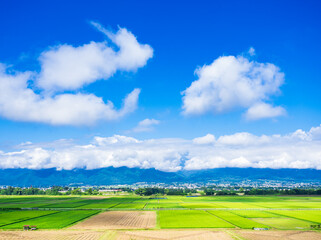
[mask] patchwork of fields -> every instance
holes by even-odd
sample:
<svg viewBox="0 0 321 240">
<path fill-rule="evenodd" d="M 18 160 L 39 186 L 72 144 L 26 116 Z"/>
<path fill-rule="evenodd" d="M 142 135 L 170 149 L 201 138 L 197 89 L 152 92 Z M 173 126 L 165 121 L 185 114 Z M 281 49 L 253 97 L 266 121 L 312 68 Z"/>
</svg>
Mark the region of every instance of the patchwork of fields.
<svg viewBox="0 0 321 240">
<path fill-rule="evenodd" d="M 61 229 L 66 228 L 79 230 L 124 229 L 205 229 L 226 229 L 227 231 L 239 229 L 265 228 L 279 230 L 317 230 L 321 222 L 321 197 L 247 196 L 224 196 L 202 197 L 169 196 L 164 199 L 159 199 L 151 197 L 127 196 L 99 197 L 92 198 L 88 197 L 46 197 L 40 196 L 32 197 L 2 196 L 0 200 L 0 229 L 6 230 L 15 229 L 21 229 L 25 225 L 35 225 L 40 229 Z"/>
</svg>

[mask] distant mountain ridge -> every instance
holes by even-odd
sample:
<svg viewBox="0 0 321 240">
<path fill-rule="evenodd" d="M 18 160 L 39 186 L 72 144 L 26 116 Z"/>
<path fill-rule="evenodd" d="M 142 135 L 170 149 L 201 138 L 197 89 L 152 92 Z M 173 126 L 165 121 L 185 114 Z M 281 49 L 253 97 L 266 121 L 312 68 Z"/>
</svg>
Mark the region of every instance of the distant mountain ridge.
<svg viewBox="0 0 321 240">
<path fill-rule="evenodd" d="M 58 185 L 67 185 L 71 184 L 86 185 L 102 185 L 125 184 L 132 184 L 140 182 L 155 183 L 195 183 L 215 181 L 222 181 L 233 182 L 245 180 L 277 180 L 302 182 L 317 181 L 321 182 L 321 170 L 309 169 L 274 169 L 242 168 L 221 168 L 202 170 L 183 171 L 173 172 L 165 172 L 153 169 L 145 169 L 122 167 L 117 168 L 112 167 L 90 170 L 81 169 L 67 170 L 45 169 L 38 170 L 22 169 L 0 169 L 0 185 L 22 186 L 21 187 L 32 185 L 36 187 Z"/>
</svg>

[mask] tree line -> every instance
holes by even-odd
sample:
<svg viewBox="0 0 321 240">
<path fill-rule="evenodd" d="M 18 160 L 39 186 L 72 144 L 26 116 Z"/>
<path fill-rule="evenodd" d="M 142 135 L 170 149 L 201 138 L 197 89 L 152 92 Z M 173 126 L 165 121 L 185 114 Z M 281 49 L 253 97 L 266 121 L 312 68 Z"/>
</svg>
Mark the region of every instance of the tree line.
<svg viewBox="0 0 321 240">
<path fill-rule="evenodd" d="M 54 186 L 50 188 L 45 190 L 33 187 L 26 188 L 14 187 L 9 186 L 9 187 L 1 189 L 0 190 L 0 195 L 98 195 L 99 193 L 100 192 L 96 189 L 92 189 L 92 188 L 87 189 L 83 192 L 80 188 L 74 188 L 66 187 Z"/>
<path fill-rule="evenodd" d="M 144 196 L 159 195 L 182 195 L 180 196 L 192 195 L 198 193 L 201 195 L 211 196 L 216 195 L 216 196 L 227 195 L 236 195 L 240 194 L 249 195 L 321 195 L 321 188 L 315 189 L 302 189 L 298 188 L 288 189 L 264 189 L 256 188 L 246 189 L 240 188 L 236 190 L 234 189 L 215 189 L 215 187 L 205 187 L 200 190 L 195 189 L 183 188 L 169 188 L 147 187 L 139 188 L 134 191 L 136 195 Z M 42 189 L 33 187 L 26 188 L 14 187 L 9 186 L 9 187 L 0 189 L 0 195 L 96 195 L 101 194 L 98 189 L 90 188 L 83 191 L 79 188 L 64 187 L 58 186 L 54 186 L 50 188 L 46 189 Z M 122 191 L 133 192 L 131 188 L 121 188 Z"/>
<path fill-rule="evenodd" d="M 139 188 L 135 190 L 135 194 L 142 196 L 159 195 L 188 195 L 193 193 L 197 193 L 197 190 L 195 189 L 190 189 L 186 188 L 182 189 L 164 188 L 159 188 L 148 187 L 144 188 Z"/>
<path fill-rule="evenodd" d="M 212 188 L 205 188 L 204 191 L 205 195 L 236 195 L 240 193 L 246 195 L 321 195 L 321 188 L 319 189 L 302 189 L 298 188 L 290 189 L 266 189 L 254 188 L 247 190 L 243 190 L 245 189 L 241 188 L 237 190 L 216 190 Z"/>
<path fill-rule="evenodd" d="M 319 189 L 302 189 L 298 188 L 282 190 L 278 189 L 260 189 L 254 188 L 250 190 L 244 192 L 246 196 L 247 195 L 321 195 L 321 188 Z"/>
</svg>

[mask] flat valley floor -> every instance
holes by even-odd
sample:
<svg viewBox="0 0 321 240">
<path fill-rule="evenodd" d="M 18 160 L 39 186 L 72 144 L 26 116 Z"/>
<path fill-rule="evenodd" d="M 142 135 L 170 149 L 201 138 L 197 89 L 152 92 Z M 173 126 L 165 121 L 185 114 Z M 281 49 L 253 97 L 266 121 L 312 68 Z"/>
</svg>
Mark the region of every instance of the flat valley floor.
<svg viewBox="0 0 321 240">
<path fill-rule="evenodd" d="M 25 239 L 34 240 L 145 240 L 161 240 L 165 239 L 180 240 L 276 240 L 321 240 L 321 196 L 221 196 L 201 197 L 167 196 L 163 198 L 132 196 L 88 197 L 79 197 L 65 196 L 61 197 L 33 196 L 20 197 L 16 196 L 6 196 L 0 197 L 0 239 L 11 240 Z M 34 231 L 22 231 L 24 225 L 37 226 L 38 230 Z M 270 230 L 252 230 L 252 228 L 268 229 Z"/>
</svg>

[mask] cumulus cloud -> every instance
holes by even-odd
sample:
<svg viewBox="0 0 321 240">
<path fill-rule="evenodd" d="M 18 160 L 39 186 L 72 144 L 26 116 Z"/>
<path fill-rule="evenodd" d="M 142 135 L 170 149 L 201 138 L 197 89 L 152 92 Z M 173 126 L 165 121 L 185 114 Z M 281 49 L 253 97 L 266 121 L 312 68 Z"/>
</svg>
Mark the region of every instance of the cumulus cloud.
<svg viewBox="0 0 321 240">
<path fill-rule="evenodd" d="M 275 107 L 269 104 L 261 102 L 262 103 L 257 103 L 249 108 L 246 112 L 245 115 L 246 119 L 250 120 L 254 120 L 266 118 L 271 118 L 281 116 L 286 114 L 286 110 L 282 107 L 279 106 Z"/>
<path fill-rule="evenodd" d="M 216 140 L 212 134 L 190 140 L 176 138 L 139 140 L 131 137 L 116 135 L 109 137 L 95 137 L 92 142 L 84 145 L 78 145 L 70 141 L 58 141 L 51 144 L 39 144 L 29 143 L 25 145 L 19 145 L 17 150 L 9 152 L 0 151 L 0 168 L 18 168 L 41 169 L 46 168 L 69 169 L 79 168 L 92 169 L 107 167 L 122 167 L 153 168 L 164 171 L 192 170 L 229 167 L 236 167 L 243 168 L 247 167 L 260 168 L 296 168 L 300 169 L 309 168 L 321 170 L 321 125 L 312 128 L 308 131 L 299 130 L 285 135 L 258 136 L 248 133 L 237 133 L 230 135 L 221 136 Z"/>
<path fill-rule="evenodd" d="M 80 93 L 70 94 L 59 94 L 52 97 L 35 93 L 32 89 L 28 88 L 28 81 L 30 78 L 31 73 L 16 73 L 10 74 L 6 73 L 4 67 L 0 69 L 0 114 L 5 117 L 12 120 L 38 122 L 47 123 L 55 125 L 90 125 L 99 120 L 113 120 L 121 117 L 135 110 L 137 106 L 138 97 L 141 89 L 135 89 L 124 99 L 122 108 L 118 110 L 114 107 L 113 103 L 109 101 L 106 104 L 101 98 L 91 94 L 84 94 Z"/>
<path fill-rule="evenodd" d="M 270 141 L 270 137 L 264 135 L 260 136 L 258 136 L 245 132 L 239 132 L 241 133 L 236 133 L 232 135 L 224 135 L 219 137 L 217 141 L 217 144 L 228 145 L 233 146 L 231 145 L 238 146 L 247 146 L 261 144 L 267 143 Z"/>
<path fill-rule="evenodd" d="M 125 136 L 117 135 L 115 135 L 111 137 L 94 137 L 94 144 L 101 146 L 109 145 L 114 144 L 124 144 L 135 143 L 139 143 L 140 141 L 134 138 Z"/>
<path fill-rule="evenodd" d="M 250 56 L 254 56 L 255 54 L 255 49 L 252 47 L 250 47 L 248 51 L 248 53 Z"/>
<path fill-rule="evenodd" d="M 26 121 L 39 122 L 57 125 L 91 125 L 100 120 L 114 120 L 134 111 L 137 107 L 138 100 L 140 89 L 135 89 L 124 98 L 122 108 L 116 109 L 111 101 L 104 102 L 102 98 L 91 94 L 82 93 L 77 90 L 84 86 L 100 79 L 107 79 L 113 75 L 116 71 L 135 71 L 146 64 L 147 60 L 153 56 L 153 49 L 148 45 L 138 43 L 135 36 L 124 28 L 120 28 L 116 33 L 108 32 L 107 36 L 113 45 L 109 45 L 107 41 L 103 42 L 93 42 L 76 47 L 67 44 L 54 47 L 42 53 L 39 58 L 41 69 L 39 73 L 34 71 L 19 72 L 8 69 L 4 64 L 0 64 L 0 115 L 6 118 L 19 121 Z M 73 92 L 65 92 L 73 89 Z"/>
<path fill-rule="evenodd" d="M 144 66 L 153 55 L 153 49 L 148 45 L 139 43 L 134 35 L 125 28 L 119 28 L 118 33 L 113 33 L 104 29 L 102 26 L 94 22 L 92 24 L 109 38 L 112 44 L 110 45 L 107 41 L 103 42 L 93 42 L 75 47 L 67 44 L 56 46 L 40 54 L 39 60 L 41 65 L 41 71 L 37 80 L 38 86 L 48 91 L 61 90 L 74 90 L 80 88 L 84 85 L 89 84 L 97 80 L 110 78 L 117 70 L 128 71 L 134 71 Z M 116 51 L 113 43 L 119 50 Z"/>
<path fill-rule="evenodd" d="M 139 122 L 137 126 L 131 131 L 136 132 L 146 132 L 154 130 L 154 127 L 153 126 L 157 125 L 161 122 L 159 120 L 153 119 L 147 119 L 149 118 L 145 119 Z"/>
<path fill-rule="evenodd" d="M 215 141 L 215 136 L 211 134 L 208 134 L 202 137 L 195 138 L 193 139 L 193 143 L 198 144 L 213 144 Z"/>
<path fill-rule="evenodd" d="M 186 90 L 182 92 L 183 96 L 183 113 L 186 115 L 198 115 L 210 112 L 218 114 L 227 112 L 236 109 L 248 109 L 247 118 L 250 120 L 256 120 L 262 118 L 276 117 L 284 114 L 285 110 L 281 107 L 274 107 L 267 102 L 271 100 L 271 97 L 280 93 L 280 87 L 284 82 L 284 75 L 276 65 L 269 63 L 261 63 L 253 61 L 241 56 L 223 56 L 215 60 L 212 64 L 199 67 L 195 72 L 198 78 Z"/>
</svg>

